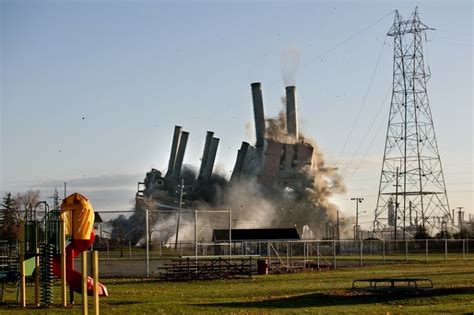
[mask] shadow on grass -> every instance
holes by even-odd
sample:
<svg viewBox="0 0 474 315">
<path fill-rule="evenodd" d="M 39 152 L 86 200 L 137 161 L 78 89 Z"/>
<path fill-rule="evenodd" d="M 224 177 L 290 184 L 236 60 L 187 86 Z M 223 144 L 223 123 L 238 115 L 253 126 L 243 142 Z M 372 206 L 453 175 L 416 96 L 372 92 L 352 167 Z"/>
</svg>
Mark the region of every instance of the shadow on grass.
<svg viewBox="0 0 474 315">
<path fill-rule="evenodd" d="M 447 296 L 461 294 L 474 294 L 474 287 L 466 287 L 462 288 L 449 288 L 435 289 L 430 291 L 410 292 L 400 292 L 392 293 L 382 292 L 378 293 L 356 292 L 349 290 L 342 290 L 325 293 L 315 293 L 292 296 L 285 298 L 279 298 L 275 299 L 271 298 L 259 301 L 237 302 L 202 304 L 195 304 L 192 306 L 202 306 L 207 307 L 212 306 L 217 307 L 240 308 L 295 308 L 318 307 L 340 305 L 354 305 L 380 303 L 384 303 L 399 300 L 404 300 L 425 297 Z"/>
</svg>

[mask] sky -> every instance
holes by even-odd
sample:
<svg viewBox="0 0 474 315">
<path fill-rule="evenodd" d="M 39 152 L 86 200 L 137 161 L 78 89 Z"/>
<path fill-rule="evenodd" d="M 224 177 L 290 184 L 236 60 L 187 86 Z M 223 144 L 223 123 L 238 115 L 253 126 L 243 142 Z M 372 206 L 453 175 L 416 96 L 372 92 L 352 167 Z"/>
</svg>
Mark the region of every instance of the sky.
<svg viewBox="0 0 474 315">
<path fill-rule="evenodd" d="M 282 72 L 289 67 L 294 71 L 290 81 L 297 86 L 300 130 L 315 141 L 324 153 L 328 166 L 338 167 L 347 185 L 347 193 L 332 197 L 346 216 L 354 216 L 355 206 L 350 197 L 362 197 L 360 223 L 368 229 L 375 208 L 389 111 L 393 61 L 393 38 L 385 36 L 394 20 L 394 9 L 407 19 L 417 5 L 422 22 L 437 30 L 426 33 L 425 62 L 432 75 L 428 83 L 428 92 L 451 208 L 463 207 L 467 214 L 474 214 L 473 205 L 473 5 L 471 1 L 121 1 L 19 1 L 1 0 L 0 5 L 0 140 L 0 192 L 23 192 L 29 189 L 40 189 L 42 198 L 49 202 L 56 186 L 61 192 L 65 181 L 69 192 L 78 191 L 89 197 L 97 211 L 123 211 L 132 209 L 137 184 L 152 167 L 163 171 L 167 166 L 174 125 L 180 125 L 191 134 L 183 163 L 198 166 L 207 129 L 213 131 L 220 141 L 215 170 L 229 176 L 242 141 L 255 141 L 250 83 L 262 82 L 266 117 L 275 116 L 283 108 L 281 102 L 286 82 Z"/>
</svg>

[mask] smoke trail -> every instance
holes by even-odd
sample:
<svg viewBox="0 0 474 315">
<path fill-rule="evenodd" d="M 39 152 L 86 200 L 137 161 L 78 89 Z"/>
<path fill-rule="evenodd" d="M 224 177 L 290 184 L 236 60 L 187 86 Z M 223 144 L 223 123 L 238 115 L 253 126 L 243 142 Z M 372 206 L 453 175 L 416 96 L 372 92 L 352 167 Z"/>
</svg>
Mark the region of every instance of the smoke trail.
<svg viewBox="0 0 474 315">
<path fill-rule="evenodd" d="M 289 46 L 282 50 L 281 55 L 281 67 L 282 75 L 285 86 L 295 85 L 295 76 L 298 70 L 300 59 L 300 52 L 298 48 L 294 46 Z"/>
</svg>

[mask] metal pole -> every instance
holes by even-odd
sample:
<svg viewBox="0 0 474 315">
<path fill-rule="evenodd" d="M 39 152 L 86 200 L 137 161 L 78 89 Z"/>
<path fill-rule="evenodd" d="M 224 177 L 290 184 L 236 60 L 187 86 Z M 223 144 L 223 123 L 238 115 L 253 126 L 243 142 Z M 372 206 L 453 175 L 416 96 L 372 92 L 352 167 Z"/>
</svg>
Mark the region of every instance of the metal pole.
<svg viewBox="0 0 474 315">
<path fill-rule="evenodd" d="M 36 272 L 35 273 L 35 304 L 36 306 L 40 306 L 40 272 Z M 37 246 L 35 252 L 36 253 L 35 260 L 35 269 L 38 271 L 40 270 L 40 254 L 39 249 Z M 66 296 L 66 295 L 67 294 L 63 295 Z"/>
<path fill-rule="evenodd" d="M 361 267 L 363 264 L 363 257 L 362 259 L 363 253 L 363 242 L 364 241 L 360 240 L 360 257 L 359 266 Z"/>
<path fill-rule="evenodd" d="M 306 267 L 307 255 L 307 242 L 305 241 L 303 241 L 303 246 L 304 262 L 304 263 Z"/>
<path fill-rule="evenodd" d="M 425 242 L 425 262 L 427 262 L 428 258 L 428 239 L 426 239 Z"/>
<path fill-rule="evenodd" d="M 408 242 L 405 238 L 405 261 L 408 262 Z"/>
<path fill-rule="evenodd" d="M 463 239 L 463 261 L 465 258 L 465 251 L 466 243 L 466 239 Z"/>
<path fill-rule="evenodd" d="M 270 265 L 270 241 L 267 241 L 267 254 L 268 262 Z"/>
<path fill-rule="evenodd" d="M 445 237 L 445 260 L 447 260 L 447 251 L 448 253 L 447 244 L 447 240 Z"/>
<path fill-rule="evenodd" d="M 87 272 L 87 251 L 82 252 L 82 300 L 83 298 L 82 305 L 82 311 L 83 315 L 87 315 L 88 313 L 88 306 L 87 285 L 87 279 L 88 281 Z"/>
<path fill-rule="evenodd" d="M 358 197 L 354 197 L 356 198 L 351 198 L 351 200 L 355 200 L 356 204 L 356 219 L 354 233 L 354 240 L 357 240 L 358 238 L 358 204 L 362 202 L 365 199 Z"/>
<path fill-rule="evenodd" d="M 182 210 L 183 198 L 184 181 L 184 177 L 181 182 L 180 189 L 179 208 L 179 210 L 177 214 L 177 224 L 176 231 L 175 246 L 175 250 L 177 249 L 177 245 L 179 237 L 180 218 L 181 210 Z"/>
<path fill-rule="evenodd" d="M 61 303 L 63 307 L 67 307 L 67 297 L 66 276 L 66 242 L 65 223 L 63 219 L 61 217 L 60 222 L 60 252 L 61 258 L 60 256 L 61 274 Z"/>
<path fill-rule="evenodd" d="M 359 236 L 358 233 L 358 203 L 356 200 L 356 220 L 355 231 L 354 240 L 357 240 Z"/>
<path fill-rule="evenodd" d="M 197 210 L 194 210 L 194 232 L 195 250 L 195 261 L 197 261 L 198 249 L 197 242 Z"/>
<path fill-rule="evenodd" d="M 232 254 L 232 229 L 231 224 L 232 220 L 231 213 L 231 209 L 229 209 L 229 259 L 231 258 Z"/>
<path fill-rule="evenodd" d="M 337 268 L 336 263 L 337 263 L 336 260 L 336 250 L 335 241 L 332 242 L 333 248 L 333 268 L 335 269 Z"/>
<path fill-rule="evenodd" d="M 383 263 L 385 263 L 385 241 L 383 238 L 382 242 L 383 252 Z"/>
<path fill-rule="evenodd" d="M 26 307 L 26 288 L 25 267 L 25 263 L 24 259 L 25 253 L 25 222 L 22 220 L 20 220 L 19 225 L 19 229 L 20 229 L 19 233 L 20 247 L 20 303 L 21 307 Z"/>
<path fill-rule="evenodd" d="M 320 252 L 319 248 L 320 243 L 321 242 L 317 241 L 317 267 L 319 271 L 320 267 Z"/>
<path fill-rule="evenodd" d="M 150 275 L 149 254 L 149 211 L 147 208 L 145 211 L 145 216 L 146 234 L 146 273 L 147 279 Z"/>
<path fill-rule="evenodd" d="M 92 251 L 93 267 L 93 271 L 94 289 L 93 298 L 94 310 L 94 314 L 99 315 L 99 294 L 98 290 L 99 276 L 99 254 L 97 250 Z"/>
</svg>

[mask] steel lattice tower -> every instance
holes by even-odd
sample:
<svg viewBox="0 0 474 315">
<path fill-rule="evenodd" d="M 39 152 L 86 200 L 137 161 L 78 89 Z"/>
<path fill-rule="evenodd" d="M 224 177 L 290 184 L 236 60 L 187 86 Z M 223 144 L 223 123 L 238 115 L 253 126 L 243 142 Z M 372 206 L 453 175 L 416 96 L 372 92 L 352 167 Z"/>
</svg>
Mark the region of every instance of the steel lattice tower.
<svg viewBox="0 0 474 315">
<path fill-rule="evenodd" d="M 422 36 L 429 28 L 420 21 L 416 8 L 409 20 L 403 20 L 396 10 L 395 15 L 395 20 L 387 35 L 394 37 L 393 82 L 393 88 L 388 125 L 374 224 L 374 232 L 391 231 L 396 239 L 399 231 L 403 231 L 403 239 L 407 233 L 411 234 L 421 227 L 433 233 L 446 230 L 451 223 L 451 217 L 443 172 L 434 130 L 434 126 L 427 93 L 427 82 L 430 76 L 425 70 L 423 57 Z"/>
</svg>

